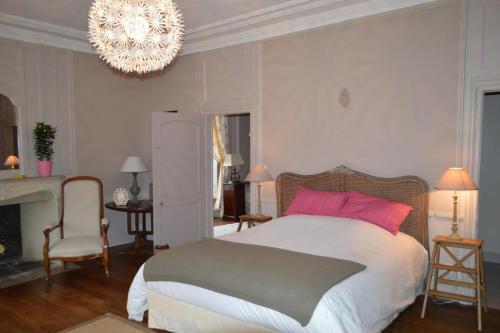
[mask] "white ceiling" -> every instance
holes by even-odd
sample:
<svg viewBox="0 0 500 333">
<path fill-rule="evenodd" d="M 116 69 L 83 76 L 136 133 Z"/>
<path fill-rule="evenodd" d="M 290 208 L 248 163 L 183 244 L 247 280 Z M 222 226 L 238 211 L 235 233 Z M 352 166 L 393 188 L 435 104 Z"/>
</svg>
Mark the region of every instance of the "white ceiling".
<svg viewBox="0 0 500 333">
<path fill-rule="evenodd" d="M 454 0 L 175 0 L 184 17 L 186 32 L 184 45 L 180 52 L 184 54 L 193 53 L 265 39 L 354 19 L 361 17 L 422 5 L 442 4 Z M 0 37 L 84 52 L 93 52 L 87 38 L 87 17 L 92 0 L 0 0 Z"/>
<path fill-rule="evenodd" d="M 78 30 L 87 31 L 87 19 L 92 0 L 0 0 L 0 12 L 7 14 L 31 19 Z M 187 31 L 188 30 L 213 23 L 233 17 L 238 16 L 288 2 L 292 3 L 298 1 L 284 0 L 177 0 L 176 2 L 183 15 Z"/>
</svg>

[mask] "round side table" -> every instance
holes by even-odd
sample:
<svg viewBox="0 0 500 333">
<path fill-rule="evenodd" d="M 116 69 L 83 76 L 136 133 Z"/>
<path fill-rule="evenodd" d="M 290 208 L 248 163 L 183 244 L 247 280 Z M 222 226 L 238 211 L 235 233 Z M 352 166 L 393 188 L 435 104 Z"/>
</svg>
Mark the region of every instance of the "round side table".
<svg viewBox="0 0 500 333">
<path fill-rule="evenodd" d="M 153 235 L 153 205 L 151 200 L 139 200 L 134 202 L 129 202 L 125 205 L 121 206 L 117 205 L 113 202 L 109 202 L 105 204 L 106 208 L 113 210 L 127 213 L 127 231 L 129 235 L 135 235 L 134 248 L 138 249 L 141 247 L 141 243 L 147 244 L 149 248 L 150 243 L 147 239 L 147 235 Z M 146 214 L 151 214 L 150 229 L 147 231 Z M 134 221 L 135 223 L 133 231 L 132 229 L 132 214 L 136 215 Z M 142 215 L 142 231 L 139 227 L 141 213 Z"/>
</svg>

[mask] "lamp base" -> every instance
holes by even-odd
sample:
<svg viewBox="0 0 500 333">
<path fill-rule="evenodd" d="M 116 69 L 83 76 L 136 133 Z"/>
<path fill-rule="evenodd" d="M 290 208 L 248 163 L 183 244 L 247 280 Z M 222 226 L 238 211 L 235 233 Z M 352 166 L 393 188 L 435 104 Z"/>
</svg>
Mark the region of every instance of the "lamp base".
<svg viewBox="0 0 500 333">
<path fill-rule="evenodd" d="M 137 172 L 132 172 L 133 176 L 133 183 L 131 188 L 130 189 L 130 193 L 132 194 L 132 198 L 129 199 L 130 202 L 138 202 L 138 195 L 140 192 L 140 187 L 138 186 L 137 179 Z"/>
<path fill-rule="evenodd" d="M 458 235 L 458 222 L 457 213 L 458 199 L 458 195 L 456 191 L 455 191 L 453 195 L 453 218 L 452 223 L 451 234 L 446 239 L 458 241 L 463 239 Z"/>
<path fill-rule="evenodd" d="M 460 237 L 457 233 L 452 232 L 451 234 L 447 236 L 447 239 L 452 240 L 459 241 L 463 239 L 464 238 Z"/>
</svg>

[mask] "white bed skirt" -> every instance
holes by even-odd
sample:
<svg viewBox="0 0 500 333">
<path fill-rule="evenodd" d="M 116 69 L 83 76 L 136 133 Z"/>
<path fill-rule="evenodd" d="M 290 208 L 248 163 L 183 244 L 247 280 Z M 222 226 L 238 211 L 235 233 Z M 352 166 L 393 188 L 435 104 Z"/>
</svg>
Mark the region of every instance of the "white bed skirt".
<svg viewBox="0 0 500 333">
<path fill-rule="evenodd" d="M 149 328 L 166 330 L 171 332 L 180 333 L 218 333 L 222 332 L 241 333 L 277 333 L 275 331 L 259 326 L 224 316 L 197 306 L 182 302 L 149 290 L 148 293 L 148 303 L 149 307 L 148 320 L 148 324 Z"/>
</svg>

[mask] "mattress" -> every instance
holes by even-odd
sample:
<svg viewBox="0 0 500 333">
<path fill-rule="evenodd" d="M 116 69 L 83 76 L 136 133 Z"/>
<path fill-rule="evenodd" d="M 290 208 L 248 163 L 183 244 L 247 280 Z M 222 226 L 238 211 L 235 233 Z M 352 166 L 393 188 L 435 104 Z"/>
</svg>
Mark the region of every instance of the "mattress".
<svg viewBox="0 0 500 333">
<path fill-rule="evenodd" d="M 145 282 L 143 276 L 143 266 L 139 269 L 130 287 L 127 308 L 131 320 L 142 320 L 144 311 L 148 309 L 147 294 L 149 290 L 186 303 L 198 306 L 231 318 L 252 323 L 281 332 L 380 332 L 406 307 L 414 302 L 416 296 L 422 292 L 424 278 L 428 255 L 423 246 L 410 236 L 400 232 L 395 236 L 377 226 L 362 221 L 344 218 L 302 215 L 294 215 L 280 218 L 246 231 L 225 236 L 220 238 L 228 241 L 269 246 L 300 252 L 354 261 L 364 265 L 368 268 L 334 286 L 325 293 L 317 306 L 309 323 L 304 327 L 297 321 L 277 311 L 240 299 L 195 286 L 173 282 Z"/>
</svg>

